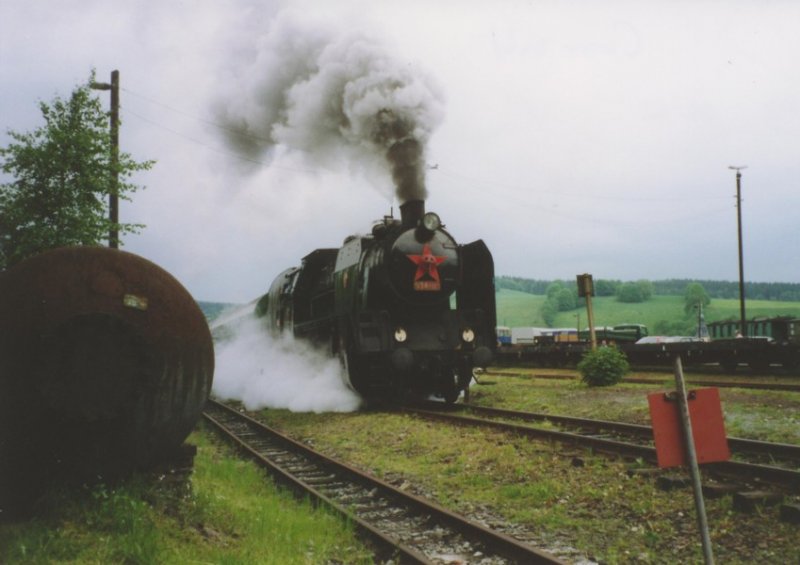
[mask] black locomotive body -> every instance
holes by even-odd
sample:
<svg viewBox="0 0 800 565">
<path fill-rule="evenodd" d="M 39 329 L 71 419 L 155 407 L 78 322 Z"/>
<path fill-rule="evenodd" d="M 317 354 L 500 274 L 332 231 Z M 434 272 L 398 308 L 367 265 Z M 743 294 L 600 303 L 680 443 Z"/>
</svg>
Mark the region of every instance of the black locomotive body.
<svg viewBox="0 0 800 565">
<path fill-rule="evenodd" d="M 452 403 L 469 384 L 473 368 L 488 366 L 496 350 L 494 273 L 492 256 L 482 240 L 462 246 L 445 230 L 436 214 L 424 212 L 424 201 L 414 200 L 401 205 L 401 221 L 388 216 L 375 225 L 370 235 L 348 237 L 340 249 L 316 249 L 304 258 L 300 267 L 286 270 L 276 278 L 269 290 L 257 303 L 255 315 L 265 317 L 273 333 L 287 332 L 325 348 L 340 359 L 348 385 L 367 398 L 391 399 L 407 395 L 436 395 Z"/>
</svg>

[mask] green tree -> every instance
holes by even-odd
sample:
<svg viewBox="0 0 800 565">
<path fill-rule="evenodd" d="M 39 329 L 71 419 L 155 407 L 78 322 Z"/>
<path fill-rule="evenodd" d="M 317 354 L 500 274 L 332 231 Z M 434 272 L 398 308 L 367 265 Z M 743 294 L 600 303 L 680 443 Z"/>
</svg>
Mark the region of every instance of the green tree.
<svg viewBox="0 0 800 565">
<path fill-rule="evenodd" d="M 557 294 L 563 289 L 564 289 L 564 285 L 558 281 L 554 281 L 548 285 L 545 293 L 548 299 L 556 299 Z"/>
<path fill-rule="evenodd" d="M 692 282 L 687 284 L 684 294 L 684 310 L 687 314 L 692 312 L 700 303 L 704 307 L 710 304 L 711 300 L 702 284 L 697 282 Z"/>
<path fill-rule="evenodd" d="M 551 299 L 547 299 L 541 306 L 541 316 L 547 327 L 553 327 L 555 320 L 556 315 L 558 311 L 558 306 L 556 301 Z"/>
<path fill-rule="evenodd" d="M 596 296 L 612 296 L 616 294 L 618 285 L 621 284 L 617 281 L 614 281 L 602 279 L 599 279 L 594 282 L 594 288 Z"/>
<path fill-rule="evenodd" d="M 617 299 L 619 302 L 630 303 L 637 303 L 645 301 L 641 286 L 633 282 L 625 282 L 618 286 L 617 293 Z"/>
<path fill-rule="evenodd" d="M 641 279 L 635 282 L 636 286 L 639 288 L 643 301 L 647 301 L 653 296 L 654 292 L 654 285 L 648 280 Z"/>
<path fill-rule="evenodd" d="M 626 303 L 637 303 L 644 302 L 652 298 L 654 291 L 654 286 L 652 282 L 648 280 L 641 279 L 637 281 L 621 283 L 616 286 L 616 293 L 618 301 Z"/>
<path fill-rule="evenodd" d="M 13 142 L 0 150 L 1 171 L 12 177 L 12 181 L 0 185 L 0 268 L 5 268 L 27 257 L 52 248 L 68 245 L 97 245 L 104 239 L 112 226 L 107 213 L 107 196 L 110 190 L 114 171 L 111 159 L 108 114 L 103 111 L 99 100 L 92 92 L 89 86 L 95 79 L 93 70 L 88 82 L 75 88 L 67 100 L 57 96 L 49 105 L 41 101 L 39 105 L 45 124 L 29 133 L 6 131 Z M 120 200 L 130 200 L 129 195 L 139 188 L 128 181 L 134 172 L 151 169 L 153 161 L 136 162 L 126 153 L 120 153 L 117 166 L 118 180 L 117 190 Z M 144 226 L 137 224 L 121 223 L 116 225 L 119 234 L 134 233 Z"/>
<path fill-rule="evenodd" d="M 555 294 L 554 298 L 557 303 L 559 311 L 567 311 L 575 309 L 577 306 L 577 290 L 573 288 L 569 288 L 563 287 Z"/>
</svg>

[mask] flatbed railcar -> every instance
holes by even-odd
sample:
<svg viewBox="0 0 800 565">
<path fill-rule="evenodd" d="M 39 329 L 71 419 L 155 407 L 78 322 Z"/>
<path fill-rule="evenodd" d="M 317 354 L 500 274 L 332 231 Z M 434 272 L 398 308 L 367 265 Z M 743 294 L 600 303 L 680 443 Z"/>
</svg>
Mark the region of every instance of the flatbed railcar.
<svg viewBox="0 0 800 565">
<path fill-rule="evenodd" d="M 685 366 L 700 365 L 717 365 L 726 372 L 733 372 L 743 365 L 758 373 L 768 372 L 776 369 L 795 374 L 800 368 L 800 319 L 788 317 L 756 318 L 747 322 L 747 337 L 743 337 L 737 321 L 712 322 L 707 325 L 712 339 L 707 340 L 691 337 L 650 336 L 646 339 L 633 340 L 633 333 L 627 338 L 618 334 L 616 326 L 612 332 L 596 332 L 597 344 L 615 346 L 625 354 L 631 364 L 635 366 L 669 366 L 676 355 L 680 355 Z M 498 353 L 498 364 L 507 365 L 522 363 L 556 367 L 576 365 L 591 348 L 587 333 L 581 332 L 577 342 L 562 342 L 546 336 L 538 337 L 533 343 L 502 348 Z M 646 334 L 646 328 L 637 330 Z"/>
</svg>

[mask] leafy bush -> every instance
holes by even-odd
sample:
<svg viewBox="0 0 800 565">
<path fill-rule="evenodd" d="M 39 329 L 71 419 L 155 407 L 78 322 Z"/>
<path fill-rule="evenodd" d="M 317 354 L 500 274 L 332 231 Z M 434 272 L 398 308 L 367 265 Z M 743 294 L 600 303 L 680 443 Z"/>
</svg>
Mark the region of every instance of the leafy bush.
<svg viewBox="0 0 800 565">
<path fill-rule="evenodd" d="M 591 386 L 607 386 L 615 384 L 619 382 L 625 373 L 629 372 L 629 364 L 625 355 L 613 347 L 601 347 L 595 350 L 587 352 L 577 366 L 578 369 L 582 375 L 582 381 Z"/>
</svg>

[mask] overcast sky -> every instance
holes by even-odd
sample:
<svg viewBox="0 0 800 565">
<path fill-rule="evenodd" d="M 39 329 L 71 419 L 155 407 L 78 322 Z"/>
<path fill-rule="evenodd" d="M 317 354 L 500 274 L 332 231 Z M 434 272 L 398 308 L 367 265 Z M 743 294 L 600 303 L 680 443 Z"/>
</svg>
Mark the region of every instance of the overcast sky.
<svg viewBox="0 0 800 565">
<path fill-rule="evenodd" d="M 5 0 L 0 5 L 0 146 L 9 143 L 4 130 L 29 131 L 43 124 L 36 102 L 67 95 L 95 69 L 103 82 L 118 68 L 121 78 L 121 148 L 138 160 L 156 159 L 156 167 L 134 179 L 147 188 L 121 207 L 121 220 L 147 224 L 143 234 L 126 238 L 123 249 L 145 256 L 173 273 L 198 300 L 246 302 L 264 293 L 275 276 L 317 247 L 338 247 L 347 234 L 368 231 L 372 222 L 396 207 L 391 176 L 371 166 L 351 138 L 352 150 L 338 152 L 330 139 L 321 145 L 283 126 L 267 110 L 288 84 L 287 65 L 304 68 L 303 78 L 315 77 L 321 60 L 302 58 L 329 45 L 326 65 L 348 65 L 354 44 L 373 53 L 382 73 L 412 87 L 403 91 L 407 101 L 423 109 L 428 210 L 436 211 L 460 243 L 484 239 L 494 254 L 496 274 L 542 279 L 572 278 L 579 273 L 622 280 L 676 278 L 738 280 L 734 165 L 748 165 L 742 176 L 745 271 L 746 280 L 800 282 L 798 214 L 800 207 L 800 3 L 756 1 L 617 2 L 407 1 L 338 2 Z M 230 126 L 245 123 L 253 137 L 248 148 L 231 143 Z M 295 89 L 324 108 L 336 98 Z M 294 106 L 293 124 L 316 116 Z M 108 92 L 97 92 L 107 108 Z"/>
</svg>

